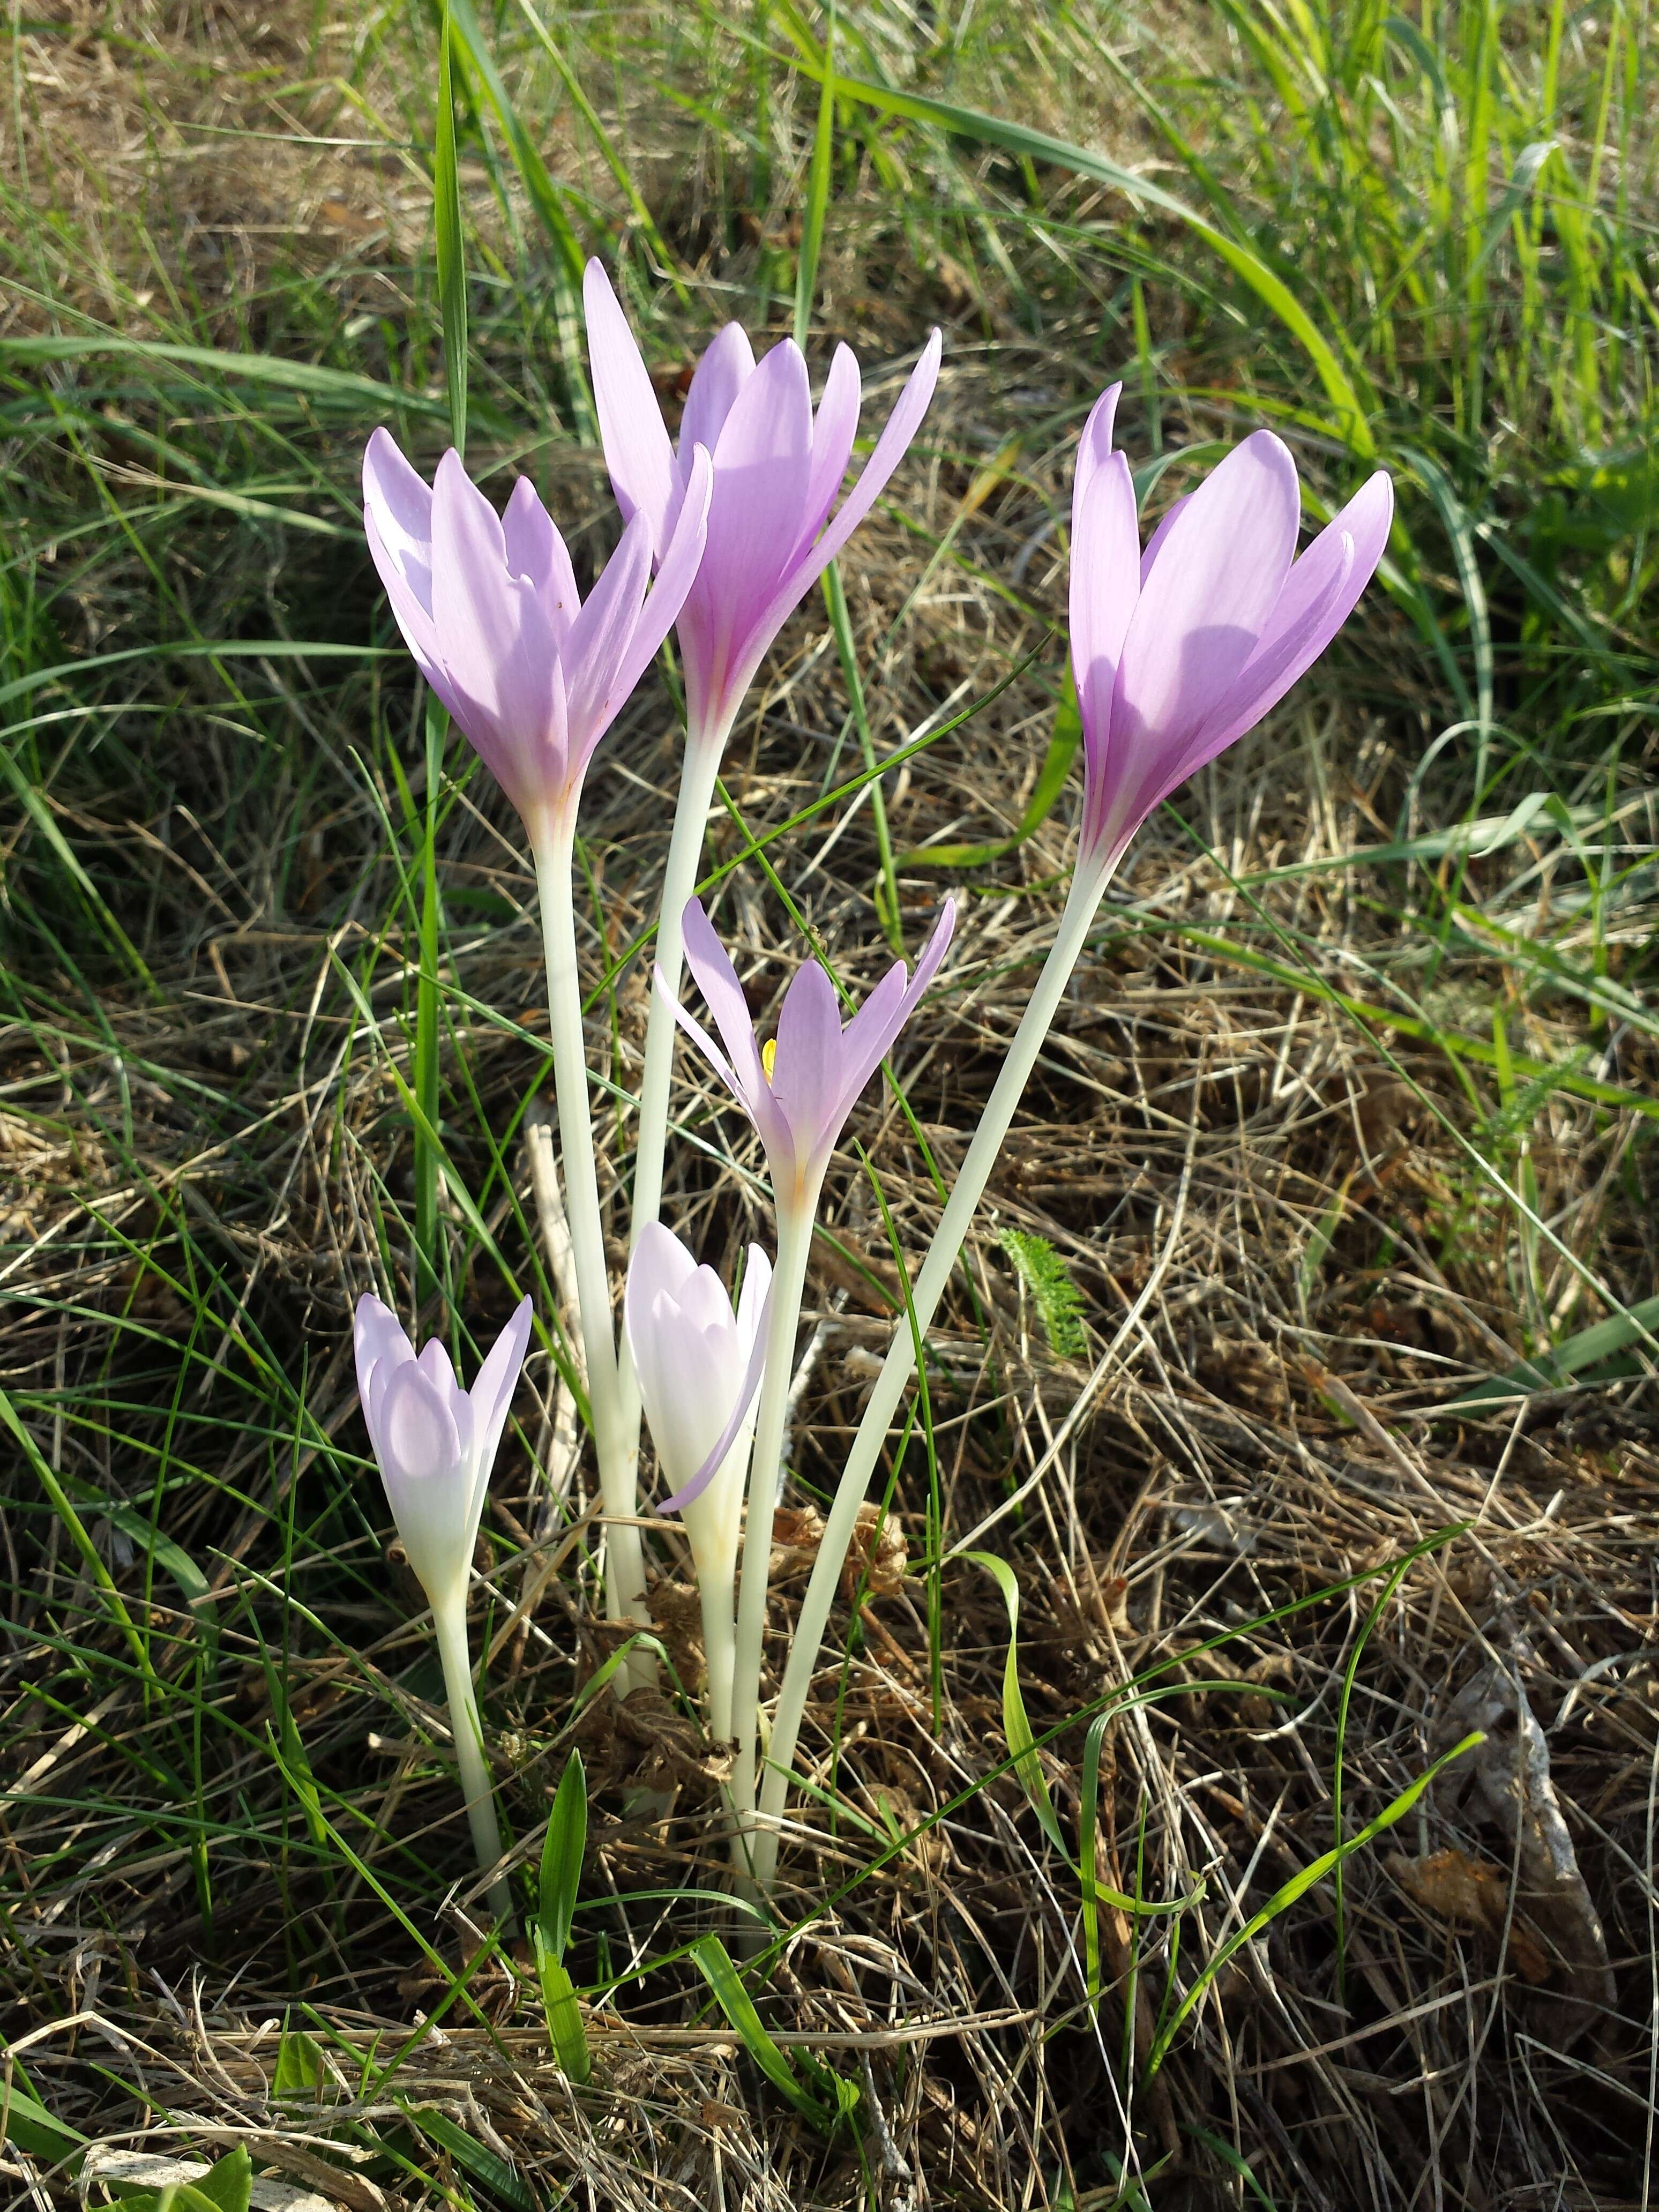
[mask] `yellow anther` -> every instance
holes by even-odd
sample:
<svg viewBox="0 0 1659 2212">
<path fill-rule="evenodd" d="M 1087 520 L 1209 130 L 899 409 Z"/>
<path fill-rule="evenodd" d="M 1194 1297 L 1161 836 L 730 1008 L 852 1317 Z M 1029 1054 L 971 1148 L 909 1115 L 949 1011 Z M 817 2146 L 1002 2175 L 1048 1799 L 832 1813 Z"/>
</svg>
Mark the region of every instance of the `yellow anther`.
<svg viewBox="0 0 1659 2212">
<path fill-rule="evenodd" d="M 769 1040 L 763 1045 L 761 1056 L 763 1072 L 769 1085 L 772 1079 L 777 1048 L 776 1039 Z"/>
</svg>

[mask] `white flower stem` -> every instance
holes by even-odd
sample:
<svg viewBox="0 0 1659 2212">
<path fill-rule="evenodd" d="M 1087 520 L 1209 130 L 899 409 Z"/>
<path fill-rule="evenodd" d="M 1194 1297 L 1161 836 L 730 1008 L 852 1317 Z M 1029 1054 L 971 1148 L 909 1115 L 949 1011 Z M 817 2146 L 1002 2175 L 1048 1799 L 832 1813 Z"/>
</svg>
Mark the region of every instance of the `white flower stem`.
<svg viewBox="0 0 1659 2212">
<path fill-rule="evenodd" d="M 641 1532 L 631 1523 L 636 1510 L 637 1418 L 630 1435 L 623 1413 L 591 1117 L 573 901 L 572 865 L 574 804 L 562 808 L 533 842 L 544 940 L 566 1212 L 574 1261 L 579 1310 L 603 1502 L 607 1518 L 605 1565 L 608 1619 L 649 1628 Z M 624 1689 L 653 1680 L 654 1669 L 648 1655 L 636 1651 L 625 1661 L 618 1679 Z"/>
<path fill-rule="evenodd" d="M 776 1867 L 779 1820 L 786 1805 L 793 1757 L 821 1641 L 866 1491 L 901 1399 L 914 1373 L 915 1346 L 908 1316 L 898 1323 L 840 1479 L 798 1620 L 774 1719 L 754 1843 L 753 1873 L 761 1891 L 769 1890 Z M 1109 866 L 1075 875 L 1056 936 L 980 1121 L 912 1292 L 916 1331 L 925 1339 L 1024 1089 L 1111 875 Z"/>
<path fill-rule="evenodd" d="M 473 1690 L 466 1617 L 465 1581 L 442 1605 L 434 1604 L 434 1629 L 444 1674 L 453 1738 L 475 1852 L 481 1872 L 488 1873 L 501 1859 L 501 1847 L 490 1778 L 483 1754 L 481 1724 Z M 511 1891 L 505 1875 L 495 1878 L 486 1893 L 504 1938 L 517 1933 Z"/>
<path fill-rule="evenodd" d="M 740 1875 L 747 1866 L 751 1839 L 746 1829 L 756 1800 L 758 1705 L 774 1519 L 781 1474 L 781 1455 L 792 1375 L 793 1357 L 822 1170 L 807 1188 L 798 1189 L 787 1201 L 775 1188 L 778 1248 L 771 1288 L 771 1307 L 749 1490 L 737 1615 L 731 1730 L 738 1746 L 730 1794 L 739 1824 L 732 1845 Z"/>
<path fill-rule="evenodd" d="M 696 888 L 707 822 L 729 728 L 729 719 L 707 730 L 689 734 L 665 866 L 653 962 L 663 969 L 671 996 L 678 994 L 684 962 L 682 915 Z M 672 1012 L 653 986 L 649 989 L 645 1054 L 639 1109 L 629 1238 L 630 1254 L 646 1228 L 659 1218 L 676 1025 Z M 629 1449 L 636 1453 L 641 1412 L 637 1386 L 624 1334 L 620 1358 L 620 1416 Z"/>
<path fill-rule="evenodd" d="M 735 1654 L 734 1626 L 735 1572 L 722 1577 L 699 1569 L 697 1578 L 702 1609 L 706 1665 L 709 1735 L 716 1745 L 731 1740 Z"/>
</svg>

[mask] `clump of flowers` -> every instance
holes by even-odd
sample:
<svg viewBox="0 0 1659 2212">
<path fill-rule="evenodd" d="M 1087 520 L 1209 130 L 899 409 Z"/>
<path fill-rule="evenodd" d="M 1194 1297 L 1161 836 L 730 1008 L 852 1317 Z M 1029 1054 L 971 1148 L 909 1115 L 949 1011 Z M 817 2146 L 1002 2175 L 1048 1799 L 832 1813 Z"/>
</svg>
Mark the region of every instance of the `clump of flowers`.
<svg viewBox="0 0 1659 2212">
<path fill-rule="evenodd" d="M 743 986 L 695 889 L 720 759 L 742 701 L 781 625 L 865 518 L 921 428 L 939 368 L 939 334 L 931 337 L 852 489 L 840 498 L 858 428 L 861 377 L 849 351 L 837 350 L 815 411 L 805 358 L 787 341 L 758 361 L 735 325 L 716 334 L 690 382 L 678 447 L 671 444 L 646 368 L 604 271 L 591 264 L 586 289 L 590 357 L 606 458 L 625 527 L 605 571 L 583 603 L 562 537 L 530 487 L 520 482 L 500 519 L 451 453 L 429 489 L 381 432 L 364 463 L 368 542 L 404 636 L 424 677 L 507 793 L 523 820 L 540 892 L 563 1176 L 605 1524 L 607 1607 L 614 1621 L 643 1626 L 647 1577 L 635 1484 L 641 1406 L 668 1492 L 659 1509 L 683 1517 L 702 1606 L 710 1733 L 733 1746 L 729 1811 L 738 1876 L 763 1897 L 769 1890 L 805 1696 L 866 1490 L 1022 1093 L 1115 868 L 1139 824 L 1188 778 L 1258 723 L 1335 635 L 1379 563 L 1392 520 L 1389 480 L 1375 474 L 1299 555 L 1300 486 L 1289 448 L 1267 431 L 1248 437 L 1141 542 L 1132 475 L 1112 441 L 1118 386 L 1101 396 L 1079 440 L 1072 512 L 1071 651 L 1085 756 L 1078 854 L 1054 939 L 913 1286 L 838 1480 L 767 1730 L 759 1704 L 768 1572 L 803 1287 L 823 1178 L 851 1111 L 948 957 L 957 914 L 948 899 L 911 971 L 899 960 L 848 1018 L 829 971 L 808 960 L 785 992 L 774 1037 L 757 1037 Z M 653 1000 L 637 1115 L 623 1333 L 617 1339 L 593 1151 L 570 870 L 582 781 L 609 726 L 677 624 L 688 723 L 680 793 L 665 858 Z M 406 1551 L 431 1600 L 475 1843 L 486 1869 L 500 1858 L 465 1644 L 466 1582 L 485 1485 L 531 1329 L 524 1303 L 466 1394 L 437 1343 L 416 1354 L 387 1308 L 365 1298 L 356 1324 L 363 1411 Z M 751 1246 L 738 1298 L 659 1219 L 674 1025 L 683 1027 L 759 1135 L 772 1188 L 775 1257 Z M 714 1026 L 712 1036 L 678 997 L 687 964 Z"/>
</svg>

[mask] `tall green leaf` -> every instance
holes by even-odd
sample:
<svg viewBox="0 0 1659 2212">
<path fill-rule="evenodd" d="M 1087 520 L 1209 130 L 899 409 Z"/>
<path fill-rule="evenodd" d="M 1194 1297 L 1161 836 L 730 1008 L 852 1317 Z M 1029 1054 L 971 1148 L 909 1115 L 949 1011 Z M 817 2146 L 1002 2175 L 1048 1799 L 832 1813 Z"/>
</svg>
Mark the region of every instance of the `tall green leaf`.
<svg viewBox="0 0 1659 2212">
<path fill-rule="evenodd" d="M 799 2069 L 768 2033 L 735 1966 L 718 1936 L 708 1935 L 693 1943 L 690 1951 L 726 2016 L 762 2073 L 794 2107 L 825 2133 L 830 2132 L 854 2112 L 860 2098 L 857 2086 L 844 2080 L 807 2051 L 800 2051 Z"/>
<path fill-rule="evenodd" d="M 590 2077 L 591 2062 L 584 2028 L 570 1977 L 563 1964 L 579 1891 L 586 1846 L 587 1799 L 585 1771 L 580 1753 L 573 1752 L 562 1773 L 551 1809 L 540 1863 L 538 1910 L 532 1924 L 532 1944 L 550 2036 L 562 2069 L 574 2081 L 584 2083 Z"/>
<path fill-rule="evenodd" d="M 584 1765 L 579 1752 L 573 1751 L 561 1778 L 550 1818 L 540 1863 L 538 1923 L 555 1957 L 562 1960 L 568 1945 L 585 1856 L 587 1814 L 587 1796 Z"/>
</svg>

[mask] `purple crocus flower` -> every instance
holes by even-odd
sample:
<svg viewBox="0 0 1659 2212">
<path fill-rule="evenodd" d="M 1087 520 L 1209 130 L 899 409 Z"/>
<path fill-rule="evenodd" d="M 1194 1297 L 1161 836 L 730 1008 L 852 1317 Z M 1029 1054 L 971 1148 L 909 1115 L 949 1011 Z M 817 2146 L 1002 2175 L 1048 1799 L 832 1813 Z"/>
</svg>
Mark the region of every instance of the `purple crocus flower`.
<svg viewBox="0 0 1659 2212">
<path fill-rule="evenodd" d="M 431 1338 L 417 1354 L 394 1314 L 376 1297 L 361 1297 L 353 1321 L 360 1398 L 373 1449 L 410 1565 L 439 1613 L 465 1591 L 490 1472 L 528 1345 L 532 1304 L 527 1296 L 520 1302 L 483 1364 L 470 1391 L 462 1390 L 441 1340 Z"/>
<path fill-rule="evenodd" d="M 836 349 L 814 418 L 805 358 L 792 340 L 777 343 L 757 365 L 743 329 L 728 324 L 715 335 L 695 371 L 685 403 L 678 451 L 672 447 L 649 375 L 605 273 L 597 261 L 588 264 L 584 288 L 591 367 L 605 451 L 617 501 L 626 517 L 646 516 L 658 550 L 669 544 L 690 487 L 691 457 L 699 445 L 712 455 L 714 478 L 703 562 L 678 621 L 690 737 L 722 744 L 732 716 L 777 630 L 870 510 L 914 438 L 932 397 L 940 360 L 940 333 L 933 331 L 860 476 L 832 520 L 830 516 L 852 454 L 862 391 L 857 359 L 844 344 Z"/>
<path fill-rule="evenodd" d="M 629 526 L 584 605 L 564 542 L 528 479 L 520 478 L 500 518 L 450 449 L 428 489 L 383 428 L 371 437 L 364 459 L 365 527 L 371 552 L 407 644 L 431 687 L 523 817 L 533 845 L 541 842 L 559 812 L 574 803 L 592 753 L 643 674 L 679 612 L 702 558 L 711 473 L 706 453 L 691 453 L 672 532 L 665 535 L 656 586 L 647 594 L 657 542 L 648 519 Z"/>
<path fill-rule="evenodd" d="M 1295 462 L 1285 444 L 1269 431 L 1257 431 L 1226 457 L 1195 491 L 1174 504 L 1141 552 L 1133 486 L 1126 459 L 1111 447 L 1118 385 L 1097 401 L 1082 434 L 1074 480 L 1070 605 L 1073 662 L 1084 735 L 1085 795 L 1079 866 L 1112 868 L 1147 815 L 1184 781 L 1251 729 L 1319 656 L 1346 619 L 1380 561 L 1390 527 L 1394 499 L 1388 473 L 1377 471 L 1298 557 L 1295 555 L 1301 501 Z"/>
<path fill-rule="evenodd" d="M 781 1008 L 775 1042 L 763 1049 L 757 1044 L 741 984 L 701 904 L 689 901 L 683 916 L 685 956 L 726 1048 L 723 1054 L 699 1024 L 676 1003 L 675 1016 L 742 1106 L 764 1144 L 780 1212 L 799 1202 L 816 1186 L 853 1106 L 931 982 L 950 944 L 955 921 L 955 903 L 948 898 L 912 975 L 896 961 L 843 1030 L 836 987 L 817 961 L 806 962 L 790 981 Z M 658 988 L 665 991 L 665 980 L 659 968 Z"/>
</svg>

